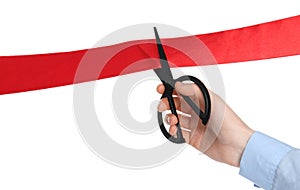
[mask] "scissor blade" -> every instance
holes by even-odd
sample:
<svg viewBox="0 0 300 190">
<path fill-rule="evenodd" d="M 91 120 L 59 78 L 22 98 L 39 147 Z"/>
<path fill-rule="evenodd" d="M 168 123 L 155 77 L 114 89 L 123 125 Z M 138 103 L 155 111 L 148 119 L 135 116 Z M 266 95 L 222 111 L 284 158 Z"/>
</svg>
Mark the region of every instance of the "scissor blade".
<svg viewBox="0 0 300 190">
<path fill-rule="evenodd" d="M 162 45 L 160 38 L 157 31 L 156 27 L 154 27 L 155 36 L 156 38 L 156 42 L 157 46 L 160 59 L 165 60 L 167 60 L 167 58 Z"/>
<path fill-rule="evenodd" d="M 158 34 L 156 27 L 154 27 L 154 29 L 156 40 L 157 47 L 159 55 L 161 65 L 161 69 L 156 69 L 155 71 L 158 76 L 162 81 L 170 83 L 172 80 L 173 82 L 173 77 L 167 59 L 164 49 Z"/>
</svg>

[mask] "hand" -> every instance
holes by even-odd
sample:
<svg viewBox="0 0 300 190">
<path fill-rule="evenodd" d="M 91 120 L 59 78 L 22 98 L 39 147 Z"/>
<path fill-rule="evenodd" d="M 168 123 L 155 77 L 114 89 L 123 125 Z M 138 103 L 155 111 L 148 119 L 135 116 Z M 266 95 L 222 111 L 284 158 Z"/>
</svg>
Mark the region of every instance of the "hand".
<svg viewBox="0 0 300 190">
<path fill-rule="evenodd" d="M 234 166 L 239 167 L 241 157 L 248 140 L 254 131 L 247 126 L 233 111 L 218 95 L 210 91 L 209 92 L 211 99 L 211 115 L 209 121 L 206 126 L 204 126 L 198 116 L 178 94 L 189 96 L 203 111 L 204 102 L 202 94 L 197 85 L 189 83 L 176 82 L 174 94 L 174 98 L 176 109 L 184 113 L 184 114 L 177 113 L 178 115 L 184 138 L 185 138 L 186 142 L 216 161 L 222 162 Z M 172 135 L 176 135 L 178 118 L 172 114 L 167 114 L 165 120 L 170 125 L 169 132 Z M 161 112 L 170 110 L 168 100 L 165 98 L 161 100 L 158 106 L 158 111 Z M 164 91 L 164 87 L 161 83 L 157 88 L 158 93 L 162 94 Z"/>
</svg>

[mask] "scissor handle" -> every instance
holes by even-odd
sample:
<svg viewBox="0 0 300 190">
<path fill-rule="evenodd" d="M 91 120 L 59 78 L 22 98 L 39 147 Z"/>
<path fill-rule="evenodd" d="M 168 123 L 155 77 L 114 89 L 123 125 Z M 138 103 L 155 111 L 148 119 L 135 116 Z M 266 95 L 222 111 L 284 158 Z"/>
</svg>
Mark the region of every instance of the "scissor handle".
<svg viewBox="0 0 300 190">
<path fill-rule="evenodd" d="M 211 102 L 210 98 L 209 93 L 205 85 L 197 78 L 192 76 L 186 75 L 184 75 L 175 80 L 175 82 L 180 81 L 180 82 L 187 81 L 191 81 L 195 83 L 201 91 L 203 95 L 205 105 L 204 112 L 187 96 L 181 95 L 183 98 L 187 103 L 199 117 L 204 125 L 206 125 L 209 119 L 211 111 Z M 185 139 L 183 138 L 182 131 L 180 124 L 180 121 L 178 121 L 177 126 L 177 136 L 176 138 L 169 133 L 165 128 L 162 116 L 162 112 L 157 112 L 158 116 L 158 120 L 160 128 L 164 136 L 170 141 L 178 144 L 185 143 Z M 171 104 L 175 105 L 173 100 L 172 95 L 174 88 L 175 87 L 165 86 L 165 91 L 162 96 L 161 99 L 167 97 L 170 104 Z M 171 108 L 172 113 L 176 115 L 178 118 L 176 111 L 173 107 L 173 111 Z"/>
</svg>

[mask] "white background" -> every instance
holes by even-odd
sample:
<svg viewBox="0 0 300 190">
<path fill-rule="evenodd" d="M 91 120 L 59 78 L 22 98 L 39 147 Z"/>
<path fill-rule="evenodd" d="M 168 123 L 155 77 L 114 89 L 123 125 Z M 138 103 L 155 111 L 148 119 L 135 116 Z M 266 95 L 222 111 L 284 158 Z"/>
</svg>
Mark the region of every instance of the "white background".
<svg viewBox="0 0 300 190">
<path fill-rule="evenodd" d="M 158 167 L 144 170 L 132 170 L 116 167 L 102 160 L 92 153 L 82 140 L 75 123 L 73 113 L 72 96 L 73 86 L 66 86 L 50 89 L 0 96 L 0 189 L 99 189 L 103 188 L 148 189 L 168 188 L 173 189 L 254 189 L 252 183 L 238 175 L 238 169 L 211 160 L 193 149 L 188 147 L 174 159 Z M 116 30 L 130 25 L 151 22 L 162 23 L 176 26 L 194 34 L 206 33 L 242 27 L 296 15 L 300 14 L 300 2 L 296 0 L 284 1 L 261 1 L 257 0 L 247 1 L 228 0 L 224 1 L 211 0 L 207 1 L 145 1 L 119 1 L 113 0 L 105 2 L 88 0 L 84 1 L 60 1 L 56 0 L 48 1 L 11 1 L 0 1 L 0 55 L 11 55 L 44 53 L 77 50 L 91 47 L 101 38 Z M 299 120 L 300 94 L 298 81 L 300 81 L 300 56 L 252 62 L 223 65 L 219 67 L 222 74 L 225 85 L 227 103 L 233 108 L 250 127 L 268 134 L 296 147 L 300 147 L 299 132 L 300 124 Z M 99 81 L 98 88 L 112 85 L 115 79 L 108 79 L 103 81 Z M 159 98 L 154 89 L 142 89 L 153 96 Z M 126 143 L 127 139 L 120 134 L 120 142 Z M 105 88 L 107 94 L 111 93 L 109 88 Z M 110 118 L 113 124 L 115 118 Z"/>
</svg>

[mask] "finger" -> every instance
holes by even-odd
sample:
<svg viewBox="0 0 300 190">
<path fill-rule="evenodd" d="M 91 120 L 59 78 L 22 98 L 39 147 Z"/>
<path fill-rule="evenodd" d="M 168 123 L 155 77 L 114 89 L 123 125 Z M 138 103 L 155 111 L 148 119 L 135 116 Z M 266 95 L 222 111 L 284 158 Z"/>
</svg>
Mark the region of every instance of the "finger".
<svg viewBox="0 0 300 190">
<path fill-rule="evenodd" d="M 177 132 L 177 126 L 175 125 L 171 125 L 169 129 L 169 133 L 173 136 L 175 136 Z"/>
<path fill-rule="evenodd" d="M 173 114 L 166 114 L 165 119 L 166 123 L 169 125 L 175 125 L 179 122 L 178 121 L 177 117 Z"/>
<path fill-rule="evenodd" d="M 159 94 L 163 94 L 165 90 L 165 88 L 163 84 L 159 84 L 156 89 Z M 173 91 L 173 95 L 177 95 L 176 91 Z"/>
<path fill-rule="evenodd" d="M 171 125 L 169 129 L 169 132 L 172 136 L 176 137 L 177 130 L 177 126 L 175 125 Z M 188 144 L 189 142 L 190 132 L 182 130 L 182 133 L 183 137 Z"/>
<path fill-rule="evenodd" d="M 163 94 L 165 88 L 163 84 L 159 84 L 156 89 L 158 93 Z"/>
<path fill-rule="evenodd" d="M 196 96 L 203 95 L 202 94 L 198 86 L 194 83 L 187 83 L 179 82 L 179 81 L 175 83 L 175 89 L 178 93 L 183 95 L 186 96 Z"/>
<path fill-rule="evenodd" d="M 175 90 L 180 94 L 185 96 L 189 96 L 194 102 L 198 106 L 203 110 L 204 108 L 204 98 L 203 94 L 198 86 L 194 83 L 188 83 L 176 82 L 175 85 Z M 186 107 L 184 106 L 182 106 L 182 109 L 186 109 Z"/>
<path fill-rule="evenodd" d="M 189 115 L 189 117 L 192 112 L 192 111 L 191 107 L 187 104 L 188 103 L 184 101 L 182 97 L 173 97 L 173 98 L 175 105 L 176 110 L 180 110 L 181 113 L 184 113 Z M 163 98 L 159 103 L 157 108 L 159 112 L 161 112 L 165 111 L 170 110 L 170 108 L 169 103 L 167 98 Z M 178 114 L 178 111 L 177 112 Z"/>
<path fill-rule="evenodd" d="M 177 117 L 173 114 L 167 114 L 165 117 L 165 121 L 170 125 L 176 125 L 178 123 L 178 119 L 179 118 L 180 125 L 185 128 L 188 129 L 190 129 L 190 124 L 191 118 L 187 116 L 180 114 L 179 115 L 178 113 L 178 118 Z"/>
<path fill-rule="evenodd" d="M 167 98 L 163 98 L 163 100 L 162 98 L 158 105 L 158 111 L 161 112 L 168 110 L 170 110 L 170 106 Z M 173 98 L 175 105 L 176 109 L 179 110 L 180 110 L 181 106 L 181 100 L 177 97 L 173 97 Z"/>
</svg>

